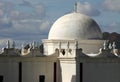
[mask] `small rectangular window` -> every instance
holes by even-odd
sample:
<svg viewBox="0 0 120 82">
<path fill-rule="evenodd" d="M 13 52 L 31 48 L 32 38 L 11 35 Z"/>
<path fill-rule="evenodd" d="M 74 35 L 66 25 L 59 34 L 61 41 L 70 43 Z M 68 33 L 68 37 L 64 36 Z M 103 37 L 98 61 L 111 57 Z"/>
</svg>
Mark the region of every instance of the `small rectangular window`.
<svg viewBox="0 0 120 82">
<path fill-rule="evenodd" d="M 39 78 L 39 82 L 45 82 L 45 75 L 40 75 Z"/>
<path fill-rule="evenodd" d="M 3 77 L 4 76 L 0 75 L 0 82 L 3 82 Z"/>
<path fill-rule="evenodd" d="M 57 74 L 57 64 L 58 63 L 54 62 L 54 82 L 56 82 Z"/>
<path fill-rule="evenodd" d="M 22 62 L 19 62 L 19 82 L 22 82 Z"/>
<path fill-rule="evenodd" d="M 80 63 L 79 67 L 80 69 L 80 82 L 83 82 L 83 63 Z"/>
</svg>

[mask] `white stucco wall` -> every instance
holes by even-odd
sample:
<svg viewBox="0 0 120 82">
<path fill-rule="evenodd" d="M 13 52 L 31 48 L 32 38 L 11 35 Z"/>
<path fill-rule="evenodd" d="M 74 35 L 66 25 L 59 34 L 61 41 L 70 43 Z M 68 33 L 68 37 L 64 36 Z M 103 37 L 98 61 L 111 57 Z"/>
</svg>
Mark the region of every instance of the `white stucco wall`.
<svg viewBox="0 0 120 82">
<path fill-rule="evenodd" d="M 120 82 L 120 63 L 83 63 L 83 82 Z"/>
<path fill-rule="evenodd" d="M 47 55 L 53 55 L 51 54 L 55 53 L 55 50 L 56 48 L 61 49 L 59 48 L 64 49 L 69 49 L 67 48 L 72 49 L 74 50 L 76 46 L 75 44 L 76 40 L 43 40 L 44 46 L 44 54 Z M 79 40 L 78 42 L 78 46 L 77 44 L 78 48 L 82 48 L 83 49 L 83 53 L 84 53 L 90 56 L 89 54 L 98 54 L 101 47 L 102 49 L 103 47 L 104 40 Z M 67 44 L 69 41 L 69 45 Z M 60 43 L 62 44 L 59 44 Z"/>
<path fill-rule="evenodd" d="M 53 62 L 23 62 L 22 66 L 23 64 L 22 68 L 23 66 L 22 71 L 23 69 L 22 74 L 23 81 L 21 82 L 39 82 L 39 76 L 41 75 L 45 75 L 45 82 L 53 82 L 53 73 L 54 69 L 53 71 L 54 67 L 53 69 L 54 65 Z"/>
<path fill-rule="evenodd" d="M 104 40 L 83 40 L 79 41 L 79 48 L 82 48 L 83 49 L 83 53 L 88 54 L 95 54 L 99 53 L 99 49 L 102 48 L 103 48 L 103 46 Z"/>
<path fill-rule="evenodd" d="M 62 76 L 61 80 L 62 78 L 62 82 L 76 82 L 76 66 L 75 61 L 60 61 L 61 70 Z"/>
<path fill-rule="evenodd" d="M 3 82 L 18 82 L 18 63 L 17 62 L 13 62 L 9 61 L 10 62 L 0 62 L 0 75 L 4 76 L 3 77 Z"/>
</svg>

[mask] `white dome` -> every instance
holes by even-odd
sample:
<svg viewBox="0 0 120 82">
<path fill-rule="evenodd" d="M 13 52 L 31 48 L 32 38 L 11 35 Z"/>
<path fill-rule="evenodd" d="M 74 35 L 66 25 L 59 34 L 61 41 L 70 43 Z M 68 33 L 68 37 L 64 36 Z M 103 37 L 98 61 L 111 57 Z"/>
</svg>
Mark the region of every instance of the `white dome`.
<svg viewBox="0 0 120 82">
<path fill-rule="evenodd" d="M 74 39 L 78 40 L 85 39 L 100 39 L 102 35 L 101 31 L 98 25 L 94 20 L 87 16 L 79 13 L 73 12 L 75 13 L 72 13 L 65 15 L 61 17 L 54 23 L 49 32 L 48 40 L 49 39 L 62 39 L 64 40 L 69 39 L 67 40 Z"/>
</svg>

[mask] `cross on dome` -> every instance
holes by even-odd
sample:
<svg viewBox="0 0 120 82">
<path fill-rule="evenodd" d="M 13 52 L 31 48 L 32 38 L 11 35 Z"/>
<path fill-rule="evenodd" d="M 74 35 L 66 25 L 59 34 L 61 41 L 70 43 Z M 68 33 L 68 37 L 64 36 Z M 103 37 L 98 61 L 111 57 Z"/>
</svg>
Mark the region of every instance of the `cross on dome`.
<svg viewBox="0 0 120 82">
<path fill-rule="evenodd" d="M 74 7 L 74 12 L 77 12 L 77 2 L 75 2 Z"/>
</svg>

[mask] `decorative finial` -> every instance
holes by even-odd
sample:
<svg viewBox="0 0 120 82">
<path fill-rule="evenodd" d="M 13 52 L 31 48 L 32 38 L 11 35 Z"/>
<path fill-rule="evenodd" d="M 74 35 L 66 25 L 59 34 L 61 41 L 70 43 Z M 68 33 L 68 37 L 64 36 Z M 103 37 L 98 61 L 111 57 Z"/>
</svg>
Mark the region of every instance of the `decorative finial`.
<svg viewBox="0 0 120 82">
<path fill-rule="evenodd" d="M 69 40 L 67 43 L 67 47 L 69 50 Z"/>
<path fill-rule="evenodd" d="M 12 47 L 15 48 L 15 41 L 13 41 Z"/>
<path fill-rule="evenodd" d="M 104 41 L 103 46 L 104 51 L 106 48 L 107 50 L 107 41 Z"/>
<path fill-rule="evenodd" d="M 108 47 L 110 48 L 108 49 L 112 49 L 112 44 L 110 43 Z"/>
<path fill-rule="evenodd" d="M 78 49 L 78 41 L 75 41 L 75 49 Z"/>
<path fill-rule="evenodd" d="M 77 2 L 75 2 L 74 7 L 74 12 L 77 12 Z"/>
<path fill-rule="evenodd" d="M 9 50 L 10 46 L 10 41 L 8 39 L 7 43 L 7 47 Z"/>
<path fill-rule="evenodd" d="M 24 41 L 21 46 L 22 48 L 23 50 L 25 46 L 25 45 Z"/>
<path fill-rule="evenodd" d="M 59 43 L 58 46 L 59 44 L 59 49 L 61 49 L 61 42 L 59 42 Z"/>
<path fill-rule="evenodd" d="M 33 41 L 32 44 L 32 48 L 35 49 L 35 41 Z"/>
<path fill-rule="evenodd" d="M 116 43 L 114 41 L 112 45 L 114 50 L 115 48 L 116 50 Z"/>
</svg>

